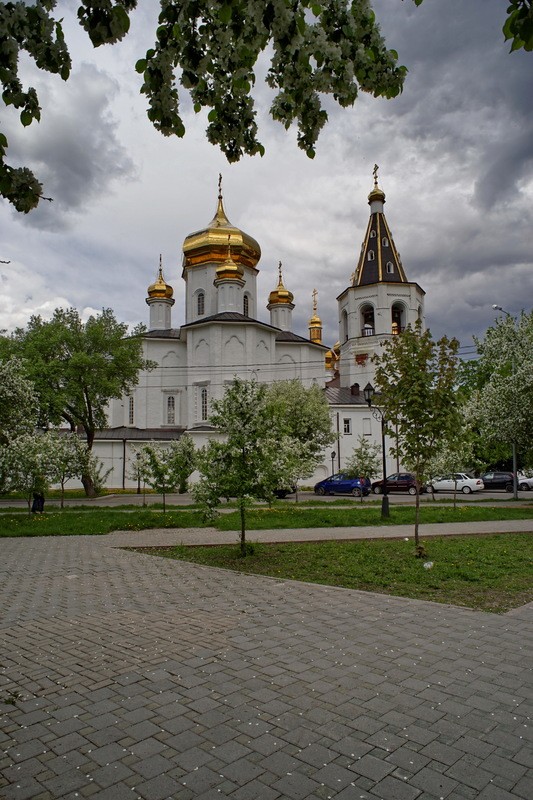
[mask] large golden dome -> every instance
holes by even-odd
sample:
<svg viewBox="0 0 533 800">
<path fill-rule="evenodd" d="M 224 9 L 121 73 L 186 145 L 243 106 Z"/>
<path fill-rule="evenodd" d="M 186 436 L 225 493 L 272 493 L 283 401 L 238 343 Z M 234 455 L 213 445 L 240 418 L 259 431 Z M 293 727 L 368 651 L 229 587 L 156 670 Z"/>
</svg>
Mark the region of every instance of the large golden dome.
<svg viewBox="0 0 533 800">
<path fill-rule="evenodd" d="M 229 240 L 233 261 L 244 266 L 255 268 L 261 256 L 260 246 L 255 239 L 231 224 L 228 219 L 224 209 L 220 183 L 217 209 L 214 217 L 206 227 L 187 236 L 183 244 L 183 269 L 212 262 L 222 263 L 226 260 Z"/>
</svg>

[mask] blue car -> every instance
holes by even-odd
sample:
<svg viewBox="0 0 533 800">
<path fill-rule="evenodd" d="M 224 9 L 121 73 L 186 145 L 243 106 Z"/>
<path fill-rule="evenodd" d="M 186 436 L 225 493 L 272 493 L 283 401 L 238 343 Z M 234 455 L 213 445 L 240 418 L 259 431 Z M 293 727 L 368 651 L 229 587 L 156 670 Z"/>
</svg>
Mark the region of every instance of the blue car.
<svg viewBox="0 0 533 800">
<path fill-rule="evenodd" d="M 319 495 L 334 494 L 350 494 L 357 497 L 370 495 L 371 483 L 368 478 L 356 478 L 350 477 L 342 473 L 338 473 L 324 480 L 317 483 L 314 488 L 314 492 Z"/>
</svg>

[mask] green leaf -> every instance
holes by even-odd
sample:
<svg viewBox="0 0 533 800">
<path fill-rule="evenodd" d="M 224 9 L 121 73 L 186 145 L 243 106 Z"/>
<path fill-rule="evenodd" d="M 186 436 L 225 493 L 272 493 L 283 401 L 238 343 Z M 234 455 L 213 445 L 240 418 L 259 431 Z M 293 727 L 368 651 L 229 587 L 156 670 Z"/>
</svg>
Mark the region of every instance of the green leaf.
<svg viewBox="0 0 533 800">
<path fill-rule="evenodd" d="M 227 25 L 230 21 L 232 16 L 232 9 L 230 5 L 223 5 L 219 11 L 218 14 L 220 21 Z"/>
<path fill-rule="evenodd" d="M 212 109 L 209 113 L 208 116 L 208 120 L 209 122 L 213 122 L 217 121 L 218 117 L 218 113 L 216 109 Z"/>
<path fill-rule="evenodd" d="M 20 117 L 21 122 L 24 127 L 28 126 L 32 123 L 33 119 L 33 115 L 29 111 L 25 110 L 21 112 Z"/>
<path fill-rule="evenodd" d="M 146 69 L 147 63 L 147 59 L 140 59 L 136 62 L 135 66 L 136 72 L 142 74 Z"/>
</svg>

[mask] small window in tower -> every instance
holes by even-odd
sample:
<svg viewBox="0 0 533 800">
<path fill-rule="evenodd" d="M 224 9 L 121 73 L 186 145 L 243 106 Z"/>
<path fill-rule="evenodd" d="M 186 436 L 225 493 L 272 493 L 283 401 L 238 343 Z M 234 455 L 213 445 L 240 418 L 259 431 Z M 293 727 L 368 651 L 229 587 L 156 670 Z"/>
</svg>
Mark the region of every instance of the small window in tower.
<svg viewBox="0 0 533 800">
<path fill-rule="evenodd" d="M 386 270 L 388 274 L 393 274 L 394 272 L 394 267 L 393 263 L 389 261 L 386 265 Z"/>
<path fill-rule="evenodd" d="M 383 237 L 382 240 L 382 245 L 383 247 L 387 247 L 389 246 L 389 242 L 387 237 Z"/>
<path fill-rule="evenodd" d="M 371 230 L 370 234 L 370 238 L 376 238 L 376 234 L 377 235 L 375 230 Z"/>
<path fill-rule="evenodd" d="M 128 422 L 129 426 L 134 424 L 134 399 L 133 397 L 129 397 L 128 406 Z"/>
<path fill-rule="evenodd" d="M 344 418 L 343 421 L 343 431 L 345 435 L 351 435 L 352 431 L 351 426 L 351 419 L 349 418 Z"/>
<path fill-rule="evenodd" d="M 244 316 L 248 317 L 249 315 L 249 296 L 245 293 L 243 300 L 243 312 Z"/>
<path fill-rule="evenodd" d="M 166 420 L 167 424 L 171 425 L 175 424 L 175 397 L 170 395 L 167 399 L 167 411 Z"/>
<path fill-rule="evenodd" d="M 368 257 L 368 261 L 374 261 L 375 257 L 375 255 L 374 251 L 370 250 L 369 249 L 367 259 Z"/>
<path fill-rule="evenodd" d="M 202 387 L 200 395 L 201 405 L 201 420 L 205 422 L 208 418 L 208 391 L 206 387 Z"/>
<path fill-rule="evenodd" d="M 205 296 L 204 292 L 199 292 L 197 296 L 197 312 L 198 316 L 201 316 L 205 314 Z"/>
</svg>

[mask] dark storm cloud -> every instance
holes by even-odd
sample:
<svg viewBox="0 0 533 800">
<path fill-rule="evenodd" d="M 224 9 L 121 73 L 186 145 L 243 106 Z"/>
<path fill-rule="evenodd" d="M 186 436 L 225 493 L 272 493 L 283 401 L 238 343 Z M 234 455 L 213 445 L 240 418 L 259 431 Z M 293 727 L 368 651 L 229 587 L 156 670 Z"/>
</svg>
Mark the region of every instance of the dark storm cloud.
<svg viewBox="0 0 533 800">
<path fill-rule="evenodd" d="M 42 121 L 24 130 L 12 121 L 9 133 L 9 156 L 32 168 L 43 185 L 43 194 L 53 198 L 53 204 L 42 202 L 24 221 L 33 227 L 56 230 L 69 225 L 68 215 L 87 207 L 94 199 L 111 190 L 113 181 L 131 178 L 135 171 L 133 163 L 118 138 L 117 125 L 112 116 L 112 102 L 119 88 L 111 76 L 88 64 L 84 64 L 72 75 L 67 84 L 57 84 L 57 79 L 46 80 L 39 92 L 43 110 Z"/>
</svg>

